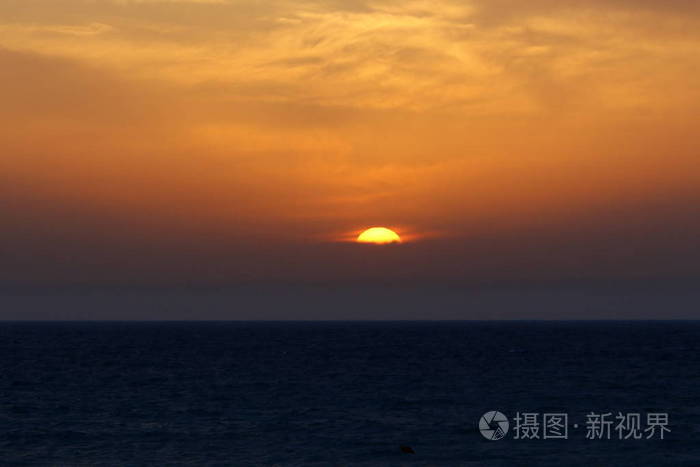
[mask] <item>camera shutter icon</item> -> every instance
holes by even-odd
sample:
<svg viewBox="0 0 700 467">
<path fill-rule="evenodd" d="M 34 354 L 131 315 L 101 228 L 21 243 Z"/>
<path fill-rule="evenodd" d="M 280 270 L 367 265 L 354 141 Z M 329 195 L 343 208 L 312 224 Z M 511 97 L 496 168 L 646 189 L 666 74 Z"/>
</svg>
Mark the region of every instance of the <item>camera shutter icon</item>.
<svg viewBox="0 0 700 467">
<path fill-rule="evenodd" d="M 505 437 L 509 429 L 509 423 L 507 418 L 503 413 L 496 411 L 490 411 L 481 416 L 479 423 L 479 429 L 482 435 L 485 438 L 492 441 L 499 440 Z"/>
</svg>

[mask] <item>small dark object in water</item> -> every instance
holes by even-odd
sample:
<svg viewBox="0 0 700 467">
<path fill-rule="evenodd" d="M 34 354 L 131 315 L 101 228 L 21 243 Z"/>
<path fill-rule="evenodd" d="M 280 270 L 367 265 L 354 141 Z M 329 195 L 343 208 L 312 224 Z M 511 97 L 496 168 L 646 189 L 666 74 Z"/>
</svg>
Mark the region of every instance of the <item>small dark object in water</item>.
<svg viewBox="0 0 700 467">
<path fill-rule="evenodd" d="M 401 445 L 400 448 L 401 452 L 407 454 L 415 454 L 415 451 L 409 446 L 405 446 Z"/>
</svg>

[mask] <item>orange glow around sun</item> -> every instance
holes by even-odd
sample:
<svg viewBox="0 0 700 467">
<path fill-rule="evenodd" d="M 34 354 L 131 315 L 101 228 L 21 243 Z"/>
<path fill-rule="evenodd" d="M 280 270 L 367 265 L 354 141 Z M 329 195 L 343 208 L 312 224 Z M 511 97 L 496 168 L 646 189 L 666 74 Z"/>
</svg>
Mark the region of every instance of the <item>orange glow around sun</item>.
<svg viewBox="0 0 700 467">
<path fill-rule="evenodd" d="M 401 239 L 398 234 L 390 229 L 383 227 L 372 227 L 364 231 L 358 236 L 356 241 L 359 243 L 386 244 L 397 243 L 401 243 Z"/>
<path fill-rule="evenodd" d="M 700 101 L 700 1 L 606 1 L 573 2 L 498 0 L 365 1 L 141 0 L 0 0 L 0 219 L 17 219 L 1 226 L 0 242 L 7 251 L 43 251 L 43 255 L 15 255 L 18 267 L 0 267 L 0 280 L 19 281 L 21 275 L 45 274 L 79 282 L 110 261 L 131 272 L 131 257 L 112 247 L 162 254 L 164 259 L 138 265 L 139 274 L 169 274 L 170 265 L 182 264 L 184 275 L 190 254 L 215 274 L 296 280 L 309 277 L 365 277 L 364 263 L 351 261 L 355 252 L 389 262 L 412 255 L 459 276 L 472 273 L 459 255 L 480 253 L 485 267 L 511 274 L 507 261 L 521 261 L 546 239 L 561 239 L 562 256 L 589 232 L 602 241 L 610 231 L 610 252 L 623 235 L 617 217 L 655 253 L 632 260 L 636 264 L 683 246 L 667 240 L 678 235 L 692 251 L 700 179 L 695 102 Z M 479 241 L 509 250 L 502 263 L 477 247 Z M 319 246 L 314 264 L 298 261 L 306 244 Z M 347 256 L 351 268 L 324 257 L 325 252 Z M 573 257 L 563 256 L 556 267 L 583 267 Z M 44 247 L 46 225 L 61 229 Z M 120 268 L 105 268 L 105 277 L 122 273 Z M 401 245 L 395 248 L 372 248 L 375 243 Z M 668 260 L 668 268 L 687 267 Z"/>
</svg>

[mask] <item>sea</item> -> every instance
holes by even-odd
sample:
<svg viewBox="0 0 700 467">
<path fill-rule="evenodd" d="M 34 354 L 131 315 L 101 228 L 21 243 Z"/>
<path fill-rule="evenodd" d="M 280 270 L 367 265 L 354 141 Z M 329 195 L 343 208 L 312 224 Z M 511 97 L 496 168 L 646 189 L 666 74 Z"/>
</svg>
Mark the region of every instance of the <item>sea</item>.
<svg viewBox="0 0 700 467">
<path fill-rule="evenodd" d="M 700 322 L 675 321 L 388 322 L 191 322 L 0 322 L 0 465 L 17 466 L 654 466 L 700 465 Z"/>
</svg>

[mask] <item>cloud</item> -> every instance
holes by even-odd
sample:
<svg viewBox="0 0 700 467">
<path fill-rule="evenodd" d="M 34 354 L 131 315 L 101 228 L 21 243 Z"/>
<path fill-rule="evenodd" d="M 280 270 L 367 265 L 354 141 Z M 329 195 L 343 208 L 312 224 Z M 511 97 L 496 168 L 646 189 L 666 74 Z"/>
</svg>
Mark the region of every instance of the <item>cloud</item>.
<svg viewBox="0 0 700 467">
<path fill-rule="evenodd" d="M 272 102 L 299 102 L 335 107 L 422 110 L 452 108 L 478 115 L 518 114 L 532 115 L 553 110 L 562 111 L 580 106 L 653 107 L 665 99 L 663 81 L 695 78 L 698 35 L 690 31 L 699 23 L 693 6 L 683 1 L 659 9 L 648 2 L 636 10 L 629 2 L 591 3 L 537 1 L 525 3 L 503 1 L 491 2 L 439 2 L 439 7 L 423 2 L 273 2 L 263 5 L 240 1 L 235 4 L 202 5 L 196 16 L 176 4 L 124 5 L 117 11 L 103 4 L 84 13 L 84 24 L 5 24 L 5 47 L 74 58 L 134 75 L 200 87 L 218 83 L 220 90 L 228 86 L 230 97 L 250 99 L 242 90 L 259 89 L 254 99 Z M 80 38 L 88 33 L 95 36 L 88 43 Z"/>
<path fill-rule="evenodd" d="M 314 250 L 320 242 L 364 225 L 391 223 L 419 232 L 439 231 L 453 240 L 416 249 L 410 258 L 426 261 L 435 254 L 441 261 L 425 275 L 497 274 L 512 266 L 522 273 L 555 243 L 558 252 L 544 271 L 596 271 L 586 246 L 597 251 L 599 261 L 621 248 L 619 271 L 634 271 L 636 252 L 646 252 L 664 264 L 663 271 L 689 271 L 690 234 L 699 232 L 692 216 L 697 205 L 698 167 L 694 103 L 700 98 L 696 6 L 688 3 L 576 2 L 272 1 L 190 5 L 166 2 L 5 1 L 0 6 L 2 36 L 0 54 L 0 122 L 6 130 L 0 136 L 3 218 L 13 218 L 12 227 L 3 231 L 7 253 L 43 248 L 50 259 L 72 250 L 85 275 L 97 268 L 91 257 L 131 270 L 126 262 L 153 254 L 153 268 L 173 257 L 184 272 L 190 261 L 203 268 L 223 257 L 220 276 L 240 277 L 250 268 L 256 276 L 325 277 L 328 257 L 338 259 L 337 277 L 350 277 L 363 267 L 347 249 Z M 479 251 L 504 252 L 493 262 Z M 376 269 L 406 266 L 399 258 Z M 29 261 L 11 253 L 17 264 Z"/>
<path fill-rule="evenodd" d="M 0 31 L 9 34 L 61 34 L 81 37 L 94 36 L 114 31 L 113 27 L 107 24 L 93 22 L 93 23 L 82 25 L 72 25 L 50 24 L 41 25 L 31 24 L 13 24 L 0 26 Z"/>
</svg>

